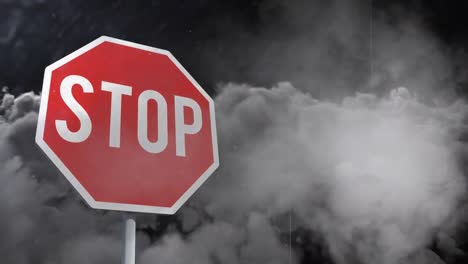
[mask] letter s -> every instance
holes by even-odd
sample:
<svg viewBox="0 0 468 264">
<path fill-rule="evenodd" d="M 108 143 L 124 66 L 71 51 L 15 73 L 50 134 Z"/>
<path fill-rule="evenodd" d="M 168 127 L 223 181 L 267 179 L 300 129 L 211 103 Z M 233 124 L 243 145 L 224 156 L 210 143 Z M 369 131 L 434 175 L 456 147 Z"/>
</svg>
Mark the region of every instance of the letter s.
<svg viewBox="0 0 468 264">
<path fill-rule="evenodd" d="M 76 143 L 82 142 L 88 138 L 91 132 L 92 128 L 92 124 L 89 116 L 83 107 L 77 102 L 72 93 L 72 89 L 74 85 L 80 85 L 85 93 L 92 93 L 93 89 L 92 84 L 85 78 L 81 76 L 75 75 L 70 75 L 63 79 L 61 83 L 60 90 L 60 94 L 62 98 L 65 103 L 69 108 L 76 116 L 79 120 L 80 124 L 80 128 L 75 132 L 70 131 L 67 124 L 67 121 L 63 120 L 56 120 L 55 122 L 56 128 L 60 136 L 65 140 L 69 142 Z"/>
</svg>

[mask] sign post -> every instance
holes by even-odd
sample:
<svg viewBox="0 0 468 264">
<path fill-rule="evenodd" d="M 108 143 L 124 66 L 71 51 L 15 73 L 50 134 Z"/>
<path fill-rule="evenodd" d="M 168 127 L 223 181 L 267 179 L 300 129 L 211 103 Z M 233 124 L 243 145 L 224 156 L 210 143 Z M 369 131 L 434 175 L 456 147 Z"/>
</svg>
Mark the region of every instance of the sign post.
<svg viewBox="0 0 468 264">
<path fill-rule="evenodd" d="M 134 219 L 130 218 L 129 218 L 125 220 L 124 237 L 124 249 L 123 260 L 123 264 L 135 264 L 135 243 L 136 238 L 135 234 L 136 228 L 136 223 Z"/>
<path fill-rule="evenodd" d="M 45 71 L 36 136 L 36 143 L 92 208 L 147 213 L 174 214 L 219 166 L 214 104 L 211 98 L 168 51 L 105 36 L 99 38 L 47 67 Z M 125 224 L 125 241 L 124 264 L 133 264 L 135 257 L 135 221 L 129 218 Z"/>
</svg>

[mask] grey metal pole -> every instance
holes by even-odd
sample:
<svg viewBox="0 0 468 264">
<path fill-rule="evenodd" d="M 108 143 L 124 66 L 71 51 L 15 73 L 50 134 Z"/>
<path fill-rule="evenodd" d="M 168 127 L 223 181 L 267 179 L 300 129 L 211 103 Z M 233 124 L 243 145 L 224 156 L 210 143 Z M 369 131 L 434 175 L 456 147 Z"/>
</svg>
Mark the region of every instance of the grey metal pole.
<svg viewBox="0 0 468 264">
<path fill-rule="evenodd" d="M 123 264 L 135 264 L 135 241 L 136 223 L 134 219 L 129 218 L 125 220 L 124 242 L 124 247 Z"/>
</svg>

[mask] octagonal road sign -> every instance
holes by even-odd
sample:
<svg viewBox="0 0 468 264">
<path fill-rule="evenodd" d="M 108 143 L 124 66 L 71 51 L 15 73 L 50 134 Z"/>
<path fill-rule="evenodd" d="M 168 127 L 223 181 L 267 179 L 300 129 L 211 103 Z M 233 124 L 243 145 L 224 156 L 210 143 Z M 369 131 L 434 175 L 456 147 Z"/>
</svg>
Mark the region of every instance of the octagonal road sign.
<svg viewBox="0 0 468 264">
<path fill-rule="evenodd" d="M 174 214 L 184 203 L 217 168 L 219 163 L 218 156 L 214 102 L 169 51 L 108 37 L 101 37 L 47 67 L 45 73 L 36 136 L 36 143 L 92 208 L 127 211 Z"/>
</svg>

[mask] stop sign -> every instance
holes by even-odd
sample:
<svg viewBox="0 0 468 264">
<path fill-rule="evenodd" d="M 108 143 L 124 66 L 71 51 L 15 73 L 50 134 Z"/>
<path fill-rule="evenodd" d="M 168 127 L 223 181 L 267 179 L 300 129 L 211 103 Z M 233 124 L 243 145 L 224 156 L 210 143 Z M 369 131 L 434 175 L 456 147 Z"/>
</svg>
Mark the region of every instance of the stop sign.
<svg viewBox="0 0 468 264">
<path fill-rule="evenodd" d="M 218 167 L 218 156 L 214 104 L 211 98 L 168 51 L 108 37 L 101 37 L 47 67 L 45 72 L 36 137 L 36 142 L 91 207 L 100 209 L 173 214 Z"/>
</svg>

